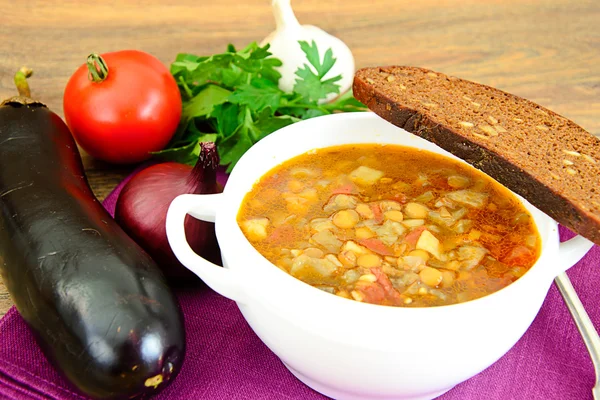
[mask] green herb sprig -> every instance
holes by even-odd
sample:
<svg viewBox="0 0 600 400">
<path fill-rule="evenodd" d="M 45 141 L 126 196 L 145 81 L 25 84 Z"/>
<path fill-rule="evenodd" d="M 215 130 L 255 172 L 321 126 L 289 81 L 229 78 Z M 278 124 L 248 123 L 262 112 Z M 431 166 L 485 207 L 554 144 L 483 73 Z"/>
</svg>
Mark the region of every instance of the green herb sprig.
<svg viewBox="0 0 600 400">
<path fill-rule="evenodd" d="M 261 47 L 255 42 L 238 51 L 230 44 L 225 53 L 200 57 L 189 54 L 179 54 L 171 66 L 171 72 L 179 86 L 183 101 L 183 112 L 180 127 L 169 144 L 164 150 L 154 153 L 159 158 L 193 165 L 198 158 L 201 141 L 216 141 L 222 165 L 226 165 L 228 173 L 245 152 L 254 144 L 274 131 L 300 120 L 338 112 L 363 111 L 367 108 L 355 99 L 349 91 L 330 103 L 321 102 L 330 94 L 339 94 L 340 75 L 328 79 L 324 78 L 336 61 L 330 48 L 326 51 L 322 60 L 315 42 L 299 41 L 309 63 L 305 64 L 296 71 L 297 79 L 292 93 L 283 92 L 278 86 L 280 74 L 275 68 L 283 64 L 280 60 L 271 56 L 268 45 Z"/>
</svg>

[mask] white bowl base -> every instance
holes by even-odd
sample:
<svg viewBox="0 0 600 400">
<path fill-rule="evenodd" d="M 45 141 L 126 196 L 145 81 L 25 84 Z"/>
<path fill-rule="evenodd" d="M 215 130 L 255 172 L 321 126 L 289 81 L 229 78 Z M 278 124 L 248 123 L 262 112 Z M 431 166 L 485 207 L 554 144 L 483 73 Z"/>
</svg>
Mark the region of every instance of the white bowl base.
<svg viewBox="0 0 600 400">
<path fill-rule="evenodd" d="M 338 389 L 323 385 L 321 382 L 318 382 L 300 373 L 282 361 L 286 368 L 299 380 L 312 389 L 319 393 L 336 400 L 430 400 L 438 397 L 449 391 L 452 387 L 433 393 L 428 394 L 424 396 L 420 395 L 415 397 L 397 397 L 399 396 L 389 397 L 384 395 L 380 397 L 379 396 L 355 394 L 343 391 L 339 391 Z"/>
</svg>

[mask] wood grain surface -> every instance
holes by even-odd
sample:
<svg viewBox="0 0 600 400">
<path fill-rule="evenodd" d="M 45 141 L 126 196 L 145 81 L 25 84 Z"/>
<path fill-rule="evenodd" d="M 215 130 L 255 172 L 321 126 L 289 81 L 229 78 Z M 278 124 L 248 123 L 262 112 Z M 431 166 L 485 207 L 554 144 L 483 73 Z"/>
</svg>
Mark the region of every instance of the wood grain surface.
<svg viewBox="0 0 600 400">
<path fill-rule="evenodd" d="M 337 36 L 349 45 L 355 56 L 357 67 L 394 64 L 420 66 L 490 85 L 530 99 L 571 119 L 593 134 L 600 136 L 600 2 L 596 0 L 360 0 L 294 0 L 292 4 L 301 23 L 316 25 Z M 35 70 L 31 79 L 32 95 L 62 116 L 62 99 L 64 87 L 69 77 L 90 52 L 104 52 L 133 48 L 149 52 L 168 65 L 179 51 L 205 55 L 223 51 L 228 42 L 241 47 L 252 41 L 259 41 L 275 28 L 269 0 L 169 1 L 150 0 L 58 1 L 0 0 L 0 99 L 14 95 L 12 75 L 24 64 Z M 84 155 L 84 163 L 91 186 L 98 197 L 102 200 L 133 167 L 117 167 L 95 161 Z M 5 288 L 0 282 L 0 317 L 12 306 Z"/>
</svg>

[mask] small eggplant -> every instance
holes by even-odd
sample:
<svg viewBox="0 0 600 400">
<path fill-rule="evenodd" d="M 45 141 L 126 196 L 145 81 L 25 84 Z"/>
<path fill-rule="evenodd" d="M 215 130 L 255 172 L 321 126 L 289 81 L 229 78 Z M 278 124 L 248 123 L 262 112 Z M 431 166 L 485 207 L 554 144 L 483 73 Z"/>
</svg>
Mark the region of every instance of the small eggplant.
<svg viewBox="0 0 600 400">
<path fill-rule="evenodd" d="M 97 200 L 88 184 L 77 147 L 67 127 L 59 117 L 42 104 L 29 98 L 26 78 L 30 71 L 21 70 L 15 78 L 20 93 L 27 96 L 8 99 L 0 105 L 0 272 L 18 310 L 33 332 L 43 352 L 62 374 L 82 392 L 93 397 L 103 399 L 131 398 L 159 391 L 175 378 L 183 362 L 185 350 L 185 338 L 182 314 L 176 300 L 155 263 L 114 221 Z"/>
</svg>

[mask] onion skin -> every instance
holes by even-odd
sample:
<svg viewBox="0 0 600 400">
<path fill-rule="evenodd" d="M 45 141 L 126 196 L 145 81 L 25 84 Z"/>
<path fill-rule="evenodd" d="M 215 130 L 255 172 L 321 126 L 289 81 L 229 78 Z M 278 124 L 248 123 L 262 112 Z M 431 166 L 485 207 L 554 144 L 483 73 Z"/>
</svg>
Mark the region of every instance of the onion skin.
<svg viewBox="0 0 600 400">
<path fill-rule="evenodd" d="M 127 234 L 150 255 L 159 266 L 171 284 L 198 284 L 200 279 L 179 262 L 168 243 L 165 224 L 167 211 L 170 204 L 179 194 L 210 194 L 222 192 L 222 187 L 216 182 L 216 169 L 218 165 L 218 157 L 213 143 L 202 143 L 200 157 L 195 167 L 173 162 L 156 164 L 144 169 L 131 178 L 122 190 L 116 203 L 115 219 Z M 221 264 L 220 253 L 215 234 L 214 223 L 201 221 L 189 216 L 185 219 L 185 232 L 190 246 L 197 254 L 214 263 Z"/>
</svg>

